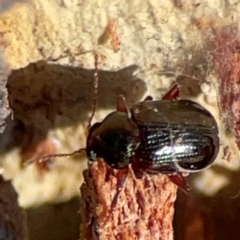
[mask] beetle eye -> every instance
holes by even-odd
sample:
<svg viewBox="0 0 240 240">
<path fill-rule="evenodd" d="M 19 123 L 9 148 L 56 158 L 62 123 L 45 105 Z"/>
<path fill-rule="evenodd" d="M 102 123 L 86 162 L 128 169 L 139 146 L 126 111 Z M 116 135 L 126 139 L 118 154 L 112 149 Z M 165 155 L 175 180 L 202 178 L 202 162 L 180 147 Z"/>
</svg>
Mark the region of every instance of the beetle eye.
<svg viewBox="0 0 240 240">
<path fill-rule="evenodd" d="M 92 161 L 97 161 L 97 155 L 94 151 L 90 151 L 89 160 Z"/>
<path fill-rule="evenodd" d="M 89 160 L 92 161 L 97 161 L 97 158 L 102 156 L 99 156 L 97 151 L 99 147 L 98 138 L 97 132 L 99 127 L 102 124 L 100 123 L 95 123 L 91 128 L 88 135 L 87 141 L 86 152 Z"/>
</svg>

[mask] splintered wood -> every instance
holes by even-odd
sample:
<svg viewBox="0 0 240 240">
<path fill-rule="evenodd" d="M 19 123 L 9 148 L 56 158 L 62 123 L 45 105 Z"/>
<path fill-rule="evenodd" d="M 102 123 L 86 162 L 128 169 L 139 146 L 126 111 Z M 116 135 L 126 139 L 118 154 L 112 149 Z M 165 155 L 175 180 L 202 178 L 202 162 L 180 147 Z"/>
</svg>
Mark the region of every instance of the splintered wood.
<svg viewBox="0 0 240 240">
<path fill-rule="evenodd" d="M 177 187 L 164 175 L 149 175 L 145 174 L 142 179 L 136 179 L 131 168 L 123 188 L 118 199 L 116 207 L 113 212 L 111 209 L 111 204 L 117 189 L 117 181 L 116 174 L 117 170 L 114 170 L 109 167 L 101 160 L 97 162 L 89 165 L 89 169 L 84 172 L 84 177 L 85 181 L 81 187 L 81 191 L 82 199 L 80 207 L 81 220 L 80 231 L 80 240 L 93 240 L 97 239 L 102 240 L 112 240 L 116 239 L 127 240 L 173 240 L 173 230 L 172 223 L 174 212 L 174 203 L 176 199 L 176 193 Z"/>
</svg>

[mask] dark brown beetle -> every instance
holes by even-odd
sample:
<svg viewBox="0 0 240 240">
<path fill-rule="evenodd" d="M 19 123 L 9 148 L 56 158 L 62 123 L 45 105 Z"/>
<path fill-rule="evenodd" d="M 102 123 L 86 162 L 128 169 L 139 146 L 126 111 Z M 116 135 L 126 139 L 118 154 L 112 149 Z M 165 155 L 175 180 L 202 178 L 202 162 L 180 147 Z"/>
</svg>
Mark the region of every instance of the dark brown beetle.
<svg viewBox="0 0 240 240">
<path fill-rule="evenodd" d="M 87 139 L 86 149 L 80 149 L 71 154 L 66 154 L 50 155 L 42 158 L 42 160 L 62 156 L 72 156 L 85 150 L 90 161 L 97 161 L 98 158 L 103 158 L 108 165 L 115 169 L 119 169 L 119 175 L 118 190 L 116 196 L 118 196 L 128 172 L 128 167 L 131 163 L 135 175 L 140 178 L 144 172 L 152 174 L 167 174 L 172 181 L 183 189 L 188 191 L 188 185 L 184 179 L 183 174 L 191 172 L 200 171 L 209 166 L 215 159 L 218 153 L 219 149 L 218 127 L 216 122 L 212 115 L 205 108 L 198 104 L 188 100 L 176 100 L 179 96 L 179 89 L 178 84 L 175 84 L 161 101 L 152 101 L 151 97 L 146 98 L 144 101 L 133 105 L 129 112 L 126 106 L 124 97 L 120 95 L 117 102 L 117 111 L 112 112 L 102 121 L 91 126 L 91 122 L 97 105 L 96 98 L 94 98 L 93 111 L 88 124 L 89 133 Z M 97 58 L 96 56 L 95 67 L 94 89 L 96 95 L 98 87 L 98 77 Z"/>
<path fill-rule="evenodd" d="M 95 161 L 100 157 L 104 159 L 109 166 L 116 169 L 122 169 L 127 168 L 130 163 L 137 177 L 141 177 L 143 172 L 154 174 L 168 174 L 171 180 L 185 190 L 189 187 L 180 173 L 200 171 L 209 166 L 214 161 L 219 150 L 218 126 L 215 120 L 211 114 L 204 108 L 198 104 L 188 100 L 172 100 L 178 97 L 179 93 L 178 85 L 176 83 L 169 92 L 165 95 L 161 101 L 153 101 L 148 99 L 132 106 L 129 113 L 125 104 L 124 97 L 120 96 L 118 100 L 117 111 L 111 113 L 100 123 L 95 123 L 91 128 L 87 140 L 86 150 L 89 161 Z"/>
</svg>

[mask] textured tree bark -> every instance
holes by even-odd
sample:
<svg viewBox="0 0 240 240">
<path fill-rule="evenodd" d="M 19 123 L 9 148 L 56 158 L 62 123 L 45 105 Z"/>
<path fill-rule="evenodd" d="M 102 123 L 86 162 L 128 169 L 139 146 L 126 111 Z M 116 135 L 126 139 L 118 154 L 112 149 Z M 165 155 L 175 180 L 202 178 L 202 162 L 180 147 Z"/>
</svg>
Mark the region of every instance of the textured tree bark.
<svg viewBox="0 0 240 240">
<path fill-rule="evenodd" d="M 8 101 L 8 94 L 6 86 L 8 77 L 11 71 L 10 70 L 6 63 L 4 61 L 2 56 L 2 52 L 0 50 L 0 134 L 4 131 L 7 125 L 6 120 L 7 116 L 11 113 Z M 1 12 L 1 7 L 0 10 Z"/>
<path fill-rule="evenodd" d="M 88 239 L 90 240 L 95 239 L 117 239 L 126 240 L 136 239 L 153 240 L 158 239 L 165 240 L 169 240 L 173 239 L 173 230 L 172 223 L 174 211 L 174 203 L 176 199 L 176 193 L 177 187 L 164 175 L 144 175 L 142 179 L 136 179 L 131 169 L 118 199 L 117 205 L 113 213 L 111 210 L 111 202 L 116 192 L 117 186 L 116 170 L 113 170 L 109 167 L 100 159 L 97 163 L 89 164 L 89 169 L 84 172 L 84 177 L 85 181 L 81 187 L 82 201 L 80 207 L 81 221 L 80 232 L 81 240 Z"/>
</svg>

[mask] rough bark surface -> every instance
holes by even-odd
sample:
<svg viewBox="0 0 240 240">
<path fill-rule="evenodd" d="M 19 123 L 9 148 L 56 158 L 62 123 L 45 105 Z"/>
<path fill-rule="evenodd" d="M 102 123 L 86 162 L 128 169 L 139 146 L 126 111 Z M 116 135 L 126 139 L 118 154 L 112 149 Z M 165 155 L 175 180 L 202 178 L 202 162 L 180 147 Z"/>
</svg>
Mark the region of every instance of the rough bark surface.
<svg viewBox="0 0 240 240">
<path fill-rule="evenodd" d="M 0 51 L 0 133 L 1 133 L 5 130 L 6 126 L 6 119 L 9 114 L 10 114 L 10 110 L 7 97 L 8 97 L 6 85 L 7 83 L 8 76 L 10 73 L 11 72 L 7 65 L 4 61 L 1 55 L 2 54 Z"/>
<path fill-rule="evenodd" d="M 141 179 L 136 179 L 133 174 L 131 167 L 124 186 L 118 199 L 117 205 L 113 213 L 111 210 L 111 204 L 112 200 L 115 195 L 117 187 L 116 171 L 114 171 L 110 168 L 101 160 L 96 163 L 91 164 L 84 174 L 85 181 L 81 188 L 82 199 L 80 211 L 82 223 L 80 228 L 81 240 L 87 239 L 89 240 L 98 239 L 103 240 L 107 239 L 136 240 L 153 240 L 158 239 L 165 240 L 169 240 L 173 239 L 173 230 L 172 223 L 174 211 L 174 204 L 176 197 L 176 191 L 177 187 L 169 180 L 167 176 L 161 175 L 156 175 L 152 176 L 146 175 Z"/>
</svg>

